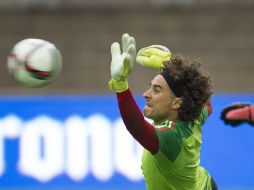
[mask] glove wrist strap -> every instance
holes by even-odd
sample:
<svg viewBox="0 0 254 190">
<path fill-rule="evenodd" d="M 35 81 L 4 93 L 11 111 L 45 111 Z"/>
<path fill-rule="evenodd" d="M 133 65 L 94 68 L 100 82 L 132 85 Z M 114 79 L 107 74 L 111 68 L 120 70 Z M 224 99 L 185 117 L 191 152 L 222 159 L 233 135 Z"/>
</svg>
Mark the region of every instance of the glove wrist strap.
<svg viewBox="0 0 254 190">
<path fill-rule="evenodd" d="M 126 91 L 128 88 L 128 82 L 126 78 L 125 79 L 119 80 L 111 79 L 108 84 L 111 91 L 112 90 L 116 92 L 119 93 Z"/>
</svg>

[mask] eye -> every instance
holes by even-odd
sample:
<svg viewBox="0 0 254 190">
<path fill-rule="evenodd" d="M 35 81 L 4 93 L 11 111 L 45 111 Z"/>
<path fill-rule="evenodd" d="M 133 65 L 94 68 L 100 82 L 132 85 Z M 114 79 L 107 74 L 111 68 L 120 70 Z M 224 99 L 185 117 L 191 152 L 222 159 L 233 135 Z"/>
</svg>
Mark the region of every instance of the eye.
<svg viewBox="0 0 254 190">
<path fill-rule="evenodd" d="M 154 89 L 153 87 L 153 91 L 156 93 L 160 93 L 161 90 L 160 89 L 155 87 Z"/>
</svg>

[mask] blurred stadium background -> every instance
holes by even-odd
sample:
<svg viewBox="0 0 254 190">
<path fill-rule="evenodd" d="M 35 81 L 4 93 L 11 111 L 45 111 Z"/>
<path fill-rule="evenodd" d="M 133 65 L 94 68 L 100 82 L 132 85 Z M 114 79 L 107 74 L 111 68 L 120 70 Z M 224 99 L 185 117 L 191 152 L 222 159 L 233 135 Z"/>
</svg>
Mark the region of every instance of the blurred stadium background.
<svg viewBox="0 0 254 190">
<path fill-rule="evenodd" d="M 124 129 L 120 119 L 115 99 L 107 87 L 107 83 L 110 78 L 109 70 L 110 60 L 110 46 L 113 41 L 120 41 L 122 33 L 127 32 L 136 37 L 138 49 L 153 44 L 161 44 L 169 47 L 173 53 L 181 53 L 194 58 L 200 58 L 213 77 L 215 94 L 213 99 L 214 111 L 204 128 L 203 144 L 201 162 L 213 175 L 221 190 L 247 190 L 254 189 L 254 155 L 253 128 L 246 125 L 233 129 L 223 124 L 219 118 L 220 110 L 225 106 L 236 101 L 254 102 L 254 65 L 253 61 L 254 55 L 254 0 L 130 0 L 126 1 L 116 0 L 0 0 L 0 94 L 0 190 L 39 190 L 43 189 L 54 190 L 81 189 L 88 190 L 103 189 L 144 190 L 145 186 L 140 171 L 141 148 L 136 144 Z M 15 43 L 25 38 L 41 38 L 55 43 L 62 53 L 64 66 L 61 75 L 50 85 L 37 89 L 31 89 L 19 86 L 8 74 L 6 66 L 6 57 Z M 141 96 L 155 72 L 141 67 L 137 66 L 129 78 L 131 90 L 136 93 L 137 101 L 141 108 L 144 104 Z"/>
</svg>

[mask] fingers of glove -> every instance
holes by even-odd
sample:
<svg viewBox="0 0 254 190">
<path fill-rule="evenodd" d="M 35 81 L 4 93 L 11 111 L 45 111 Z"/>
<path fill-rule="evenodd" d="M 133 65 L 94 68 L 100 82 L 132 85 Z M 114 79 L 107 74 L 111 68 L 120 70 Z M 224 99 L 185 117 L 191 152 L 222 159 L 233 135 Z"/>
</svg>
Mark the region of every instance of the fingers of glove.
<svg viewBox="0 0 254 190">
<path fill-rule="evenodd" d="M 136 61 L 139 65 L 140 64 L 144 66 L 149 66 L 150 61 L 150 57 L 142 56 L 138 56 L 136 57 Z"/>
<path fill-rule="evenodd" d="M 123 62 L 123 70 L 121 74 L 121 78 L 126 78 L 128 75 L 130 71 L 131 65 L 131 59 L 130 55 L 126 54 Z"/>
<path fill-rule="evenodd" d="M 136 46 L 135 42 L 135 38 L 126 33 L 122 35 L 122 42 L 123 50 L 125 53 L 128 49 L 130 45 L 132 45 Z"/>
<path fill-rule="evenodd" d="M 226 117 L 226 114 L 231 111 L 234 110 L 240 109 L 241 108 L 245 108 L 245 107 L 247 108 L 251 105 L 247 103 L 235 103 L 231 105 L 226 107 L 222 110 L 221 117 L 223 119 L 227 118 Z"/>
<path fill-rule="evenodd" d="M 154 46 L 149 46 L 141 49 L 137 54 L 137 56 L 145 56 L 149 57 L 153 55 L 155 55 L 159 57 L 161 57 L 165 59 L 165 61 L 168 60 L 170 60 L 172 56 L 171 52 L 169 51 L 165 51 L 160 48 L 156 48 L 160 45 L 152 45 Z"/>
<path fill-rule="evenodd" d="M 127 55 L 131 56 L 130 57 L 130 69 L 132 69 L 136 61 L 136 49 L 135 45 L 131 44 L 128 48 L 127 51 Z"/>
<path fill-rule="evenodd" d="M 135 45 L 131 44 L 128 46 L 128 48 L 126 53 L 130 55 L 132 57 L 130 58 L 135 58 L 136 54 L 136 49 Z"/>
<path fill-rule="evenodd" d="M 228 119 L 225 117 L 221 117 L 221 118 L 226 125 L 237 126 L 243 123 L 245 121 L 239 120 L 232 120 Z"/>
<path fill-rule="evenodd" d="M 238 120 L 249 121 L 251 118 L 250 108 L 249 106 L 245 106 L 247 107 L 240 108 L 233 110 L 232 110 L 227 113 L 226 112 L 225 118 L 229 120 Z"/>
<path fill-rule="evenodd" d="M 163 64 L 164 60 L 159 57 L 153 55 L 149 57 L 143 56 L 137 56 L 136 61 L 137 63 L 149 68 L 156 69 L 161 69 L 165 66 Z"/>
<path fill-rule="evenodd" d="M 126 52 L 128 48 L 129 44 L 128 46 L 129 37 L 130 38 L 129 34 L 125 33 L 122 35 L 122 44 L 123 52 Z"/>
<path fill-rule="evenodd" d="M 111 68 L 110 66 L 111 73 L 111 77 L 116 80 L 120 80 L 123 67 L 122 61 L 123 61 L 119 55 L 118 57 L 117 57 L 111 61 Z"/>
<path fill-rule="evenodd" d="M 111 52 L 112 58 L 116 56 L 119 56 L 121 54 L 120 45 L 118 42 L 114 42 L 111 46 Z"/>
<path fill-rule="evenodd" d="M 152 55 L 150 58 L 150 65 L 154 66 L 153 67 L 153 68 L 157 68 L 160 69 L 164 67 L 163 62 L 166 61 L 164 58 L 159 57 L 155 55 Z"/>
<path fill-rule="evenodd" d="M 128 47 L 132 45 L 135 47 L 136 50 L 136 45 L 135 38 L 131 36 L 130 36 L 128 40 Z"/>
<path fill-rule="evenodd" d="M 126 53 L 131 55 L 132 56 L 136 56 L 136 47 L 135 38 L 126 33 L 124 35 L 123 33 L 122 39 L 123 53 Z"/>
<path fill-rule="evenodd" d="M 120 47 L 119 43 L 116 42 L 111 45 L 111 50 L 112 58 L 110 68 L 111 73 L 111 77 L 116 80 L 119 80 L 122 72 L 123 66 L 123 56 L 121 54 Z"/>
<path fill-rule="evenodd" d="M 226 124 L 230 125 L 234 127 L 241 125 L 242 123 L 247 122 L 251 125 L 253 125 L 254 124 L 250 119 L 250 104 L 248 103 L 235 103 L 231 105 L 224 108 L 221 114 L 221 118 L 224 122 Z"/>
<path fill-rule="evenodd" d="M 160 69 L 164 67 L 163 62 L 165 61 L 169 61 L 172 57 L 171 53 L 170 52 L 166 52 L 161 50 L 157 48 L 153 48 L 147 47 L 149 48 L 144 48 L 139 51 L 137 55 L 137 59 L 136 60 L 138 64 L 142 64 L 143 66 L 148 67 L 154 69 Z"/>
<path fill-rule="evenodd" d="M 248 109 L 247 111 L 247 115 L 246 113 L 246 109 L 244 108 L 241 108 L 237 109 L 228 111 L 225 115 L 225 118 L 229 120 L 233 120 L 246 119 L 246 116 L 248 119 Z"/>
</svg>

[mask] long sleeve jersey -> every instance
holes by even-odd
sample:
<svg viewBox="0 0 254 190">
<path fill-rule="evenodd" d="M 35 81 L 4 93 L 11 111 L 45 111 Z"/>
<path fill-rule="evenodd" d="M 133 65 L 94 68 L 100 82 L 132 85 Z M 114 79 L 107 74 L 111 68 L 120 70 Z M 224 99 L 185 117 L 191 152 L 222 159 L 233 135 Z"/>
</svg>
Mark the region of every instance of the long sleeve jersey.
<svg viewBox="0 0 254 190">
<path fill-rule="evenodd" d="M 138 107 L 129 89 L 127 91 L 117 94 L 118 103 L 121 115 L 127 129 L 136 140 L 145 148 L 142 160 L 142 169 L 146 184 L 148 190 L 211 190 L 211 178 L 208 172 L 204 168 L 199 165 L 200 161 L 200 150 L 202 142 L 202 126 L 211 111 L 211 107 L 209 103 L 203 108 L 199 119 L 192 121 L 171 121 L 169 120 L 165 121 L 159 125 L 153 125 L 146 121 L 142 113 Z"/>
</svg>

